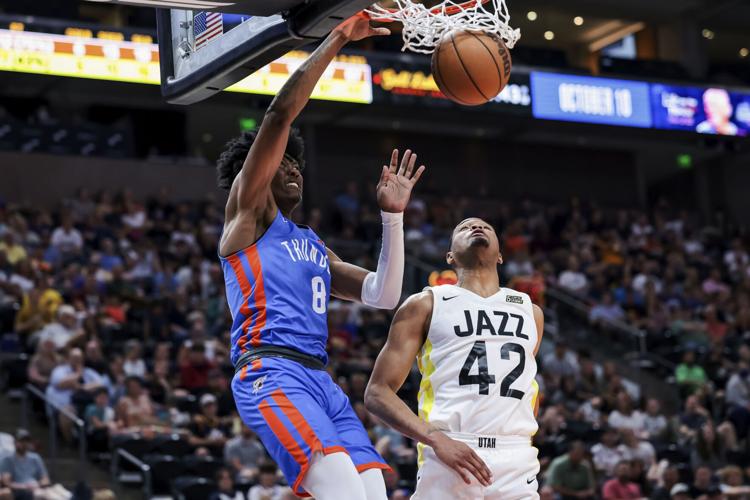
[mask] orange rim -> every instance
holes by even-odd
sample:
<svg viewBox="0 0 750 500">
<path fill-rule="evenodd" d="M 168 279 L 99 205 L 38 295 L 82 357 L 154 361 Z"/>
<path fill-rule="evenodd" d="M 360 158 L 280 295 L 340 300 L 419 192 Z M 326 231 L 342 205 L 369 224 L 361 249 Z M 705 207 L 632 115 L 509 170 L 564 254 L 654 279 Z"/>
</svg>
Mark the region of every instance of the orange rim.
<svg viewBox="0 0 750 500">
<path fill-rule="evenodd" d="M 490 0 L 470 0 L 454 6 L 451 6 L 445 9 L 445 14 L 450 15 L 454 15 L 464 10 L 487 3 Z M 392 22 L 397 20 L 386 17 L 373 16 L 367 13 L 363 13 L 365 17 L 382 22 Z M 442 12 L 443 10 L 439 5 L 429 10 L 431 14 L 436 15 Z M 396 13 L 400 11 L 397 9 L 384 9 L 391 13 Z"/>
</svg>

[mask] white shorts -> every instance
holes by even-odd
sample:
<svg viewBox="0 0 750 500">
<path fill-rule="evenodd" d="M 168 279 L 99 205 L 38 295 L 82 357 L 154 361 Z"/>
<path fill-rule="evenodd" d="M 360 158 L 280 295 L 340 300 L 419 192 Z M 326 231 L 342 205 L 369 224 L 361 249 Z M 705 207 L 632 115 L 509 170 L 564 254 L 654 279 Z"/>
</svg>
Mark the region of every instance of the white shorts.
<svg viewBox="0 0 750 500">
<path fill-rule="evenodd" d="M 471 475 L 471 484 L 467 485 L 458 473 L 441 462 L 437 457 L 431 447 L 423 446 L 423 462 L 417 474 L 417 488 L 411 500 L 538 500 L 538 483 L 536 477 L 540 470 L 537 449 L 531 446 L 530 437 L 510 436 L 483 436 L 470 434 L 446 433 L 452 438 L 468 444 L 486 464 L 492 473 L 492 483 L 488 488 L 482 485 Z"/>
</svg>

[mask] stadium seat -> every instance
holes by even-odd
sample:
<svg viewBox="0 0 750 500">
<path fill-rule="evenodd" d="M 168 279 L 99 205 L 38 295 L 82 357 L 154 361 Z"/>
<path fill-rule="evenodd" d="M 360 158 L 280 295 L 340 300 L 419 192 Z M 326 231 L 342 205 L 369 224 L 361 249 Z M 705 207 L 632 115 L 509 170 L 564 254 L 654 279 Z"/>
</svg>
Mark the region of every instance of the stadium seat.
<svg viewBox="0 0 750 500">
<path fill-rule="evenodd" d="M 109 434 L 107 429 L 93 429 L 88 432 L 87 437 L 87 450 L 89 454 L 95 454 L 99 455 L 108 453 L 109 449 Z"/>
<path fill-rule="evenodd" d="M 184 476 L 178 478 L 173 481 L 172 494 L 176 500 L 206 500 L 215 489 L 215 482 L 201 477 Z"/>
<path fill-rule="evenodd" d="M 29 356 L 25 353 L 9 355 L 2 362 L 2 370 L 6 377 L 4 386 L 7 392 L 17 392 L 24 387 L 27 381 L 27 371 L 29 360 Z"/>
<path fill-rule="evenodd" d="M 176 407 L 180 412 L 185 413 L 196 413 L 199 409 L 198 400 L 193 394 L 189 394 L 181 397 L 175 397 L 175 403 Z"/>
<path fill-rule="evenodd" d="M 0 339 L 0 352 L 5 353 L 16 353 L 20 352 L 23 348 L 20 339 L 18 335 L 14 333 L 4 333 Z"/>
<path fill-rule="evenodd" d="M 178 457 L 182 457 L 192 452 L 193 447 L 188 441 L 178 434 L 171 434 L 158 437 L 155 441 L 154 452 L 163 455 L 170 455 Z"/>
<path fill-rule="evenodd" d="M 396 466 L 399 476 L 399 487 L 403 488 L 407 488 L 412 489 L 415 485 L 414 477 L 415 479 L 417 472 L 417 465 L 414 461 L 410 461 L 400 462 L 396 464 Z"/>
<path fill-rule="evenodd" d="M 184 463 L 189 473 L 195 476 L 209 479 L 213 479 L 217 471 L 225 465 L 222 460 L 219 460 L 213 457 L 188 456 L 184 458 Z"/>
<path fill-rule="evenodd" d="M 690 462 L 690 456 L 687 452 L 677 445 L 671 444 L 665 449 L 661 451 L 657 458 L 660 460 L 666 459 L 671 463 L 686 463 Z"/>
<path fill-rule="evenodd" d="M 130 435 L 120 435 L 112 437 L 112 447 L 113 453 L 118 449 L 122 449 L 128 452 L 142 461 L 145 455 L 153 451 L 154 443 L 152 440 L 146 440 L 138 436 Z M 119 460 L 119 470 L 115 472 L 126 471 L 133 472 L 138 470 L 131 462 L 124 460 Z"/>
<path fill-rule="evenodd" d="M 152 487 L 152 493 L 155 495 L 168 495 L 172 490 L 172 481 L 176 478 L 184 475 L 187 470 L 183 461 L 179 458 L 174 456 L 168 455 L 153 454 L 144 457 L 144 461 L 151 467 Z"/>
<path fill-rule="evenodd" d="M 117 435 L 112 438 L 112 449 L 123 449 L 136 457 L 142 460 L 144 456 L 152 451 L 154 447 L 154 440 L 147 440 L 135 435 L 125 434 L 127 435 Z"/>
</svg>

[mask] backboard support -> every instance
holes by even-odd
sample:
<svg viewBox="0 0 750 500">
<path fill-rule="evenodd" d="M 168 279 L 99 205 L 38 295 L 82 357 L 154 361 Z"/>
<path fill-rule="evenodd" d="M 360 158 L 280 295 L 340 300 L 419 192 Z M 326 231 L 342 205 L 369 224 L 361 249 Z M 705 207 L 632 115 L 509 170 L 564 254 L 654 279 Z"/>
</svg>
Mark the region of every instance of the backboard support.
<svg viewBox="0 0 750 500">
<path fill-rule="evenodd" d="M 368 6 L 373 0 L 283 0 L 278 5 L 295 5 L 288 10 L 265 16 L 218 13 L 214 10 L 188 9 L 157 9 L 157 25 L 160 56 L 162 93 L 168 102 L 175 104 L 191 104 L 205 99 L 237 82 L 290 51 L 325 37 L 338 24 Z M 259 2 L 247 2 L 248 11 L 269 13 L 267 5 L 275 2 L 265 1 L 265 11 Z M 235 13 L 242 5 L 235 5 L 231 8 Z"/>
</svg>

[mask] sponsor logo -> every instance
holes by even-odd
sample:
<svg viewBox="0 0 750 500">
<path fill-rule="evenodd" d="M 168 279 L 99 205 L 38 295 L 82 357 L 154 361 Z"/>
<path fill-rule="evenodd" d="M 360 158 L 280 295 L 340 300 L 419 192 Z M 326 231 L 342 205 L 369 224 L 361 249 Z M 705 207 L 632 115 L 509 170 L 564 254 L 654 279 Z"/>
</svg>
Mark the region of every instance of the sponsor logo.
<svg viewBox="0 0 750 500">
<path fill-rule="evenodd" d="M 264 384 L 266 377 L 267 376 L 263 376 L 256 379 L 253 383 L 253 394 L 257 394 L 262 388 Z"/>
<path fill-rule="evenodd" d="M 523 304 L 523 297 L 519 296 L 509 295 L 507 296 L 506 297 L 506 302 L 519 304 Z"/>
<path fill-rule="evenodd" d="M 442 300 L 445 301 L 451 300 L 459 296 L 452 296 L 450 297 L 442 297 Z"/>
</svg>

